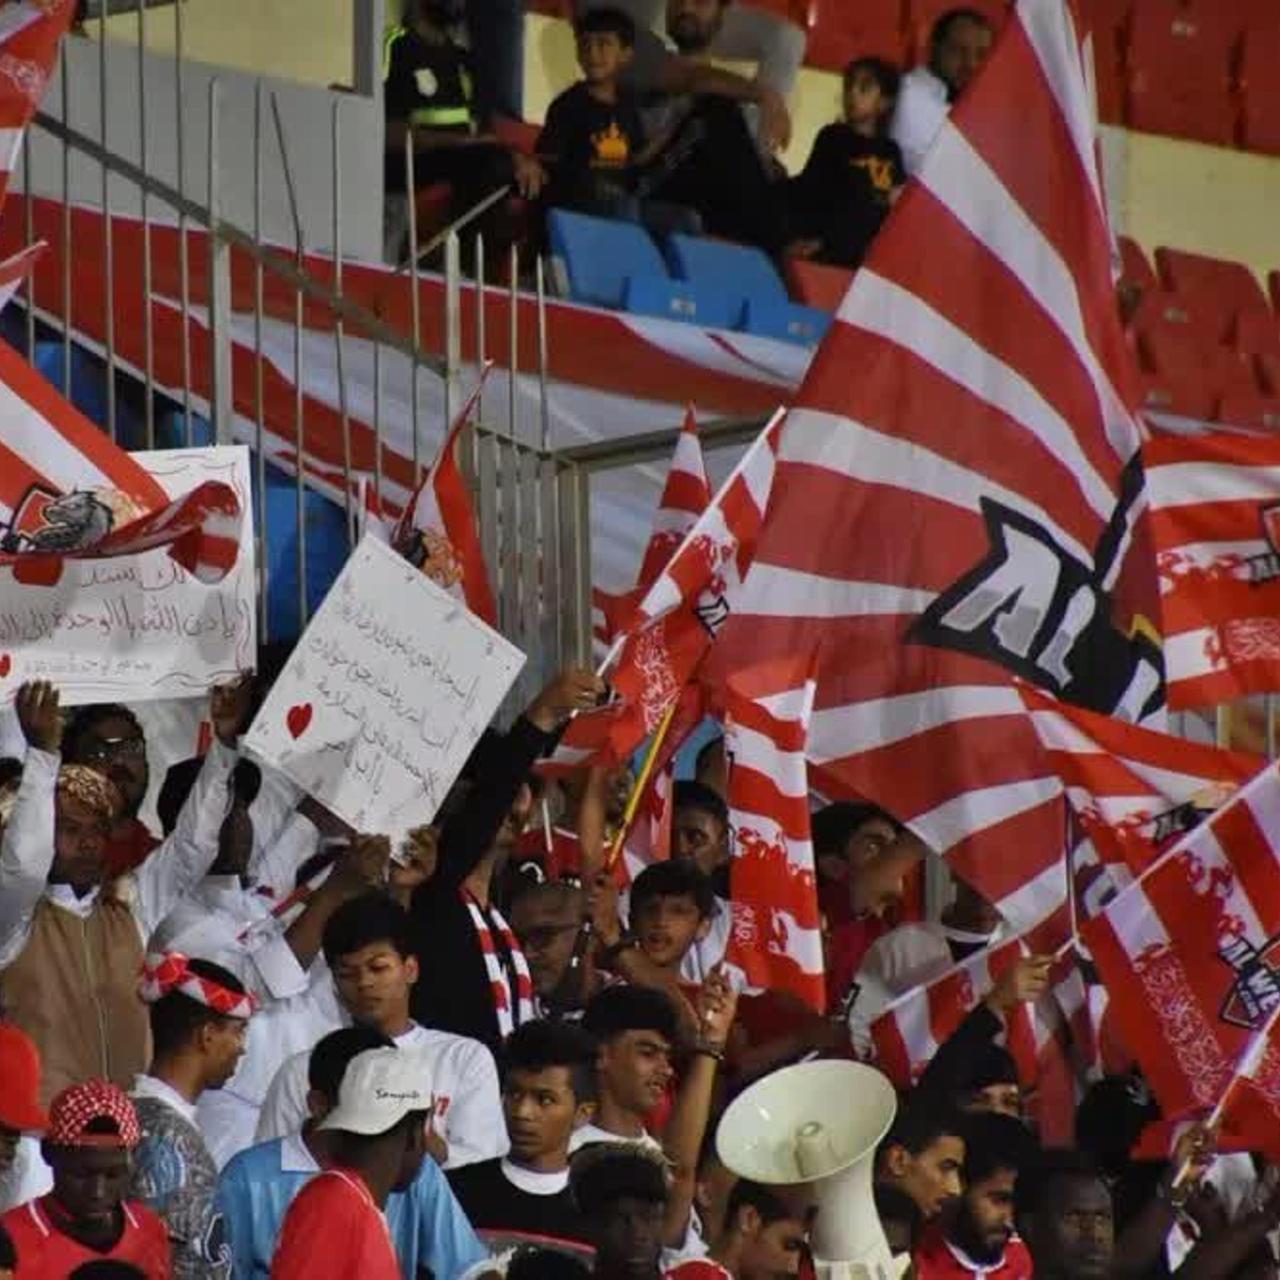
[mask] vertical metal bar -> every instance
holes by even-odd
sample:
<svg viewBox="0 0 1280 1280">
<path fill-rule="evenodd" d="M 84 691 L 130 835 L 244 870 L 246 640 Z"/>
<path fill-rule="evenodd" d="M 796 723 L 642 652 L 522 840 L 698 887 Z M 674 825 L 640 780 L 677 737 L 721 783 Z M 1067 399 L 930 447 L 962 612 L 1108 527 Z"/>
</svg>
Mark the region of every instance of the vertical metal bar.
<svg viewBox="0 0 1280 1280">
<path fill-rule="evenodd" d="M 352 465 L 350 423 L 345 375 L 344 323 L 341 313 L 335 313 L 334 321 L 335 355 L 342 437 L 343 460 L 344 510 L 349 542 L 354 542 L 354 529 L 352 499 Z M 341 197 L 341 115 L 341 97 L 335 97 L 332 106 L 331 131 L 332 157 L 332 229 L 334 274 L 333 289 L 340 295 L 343 288 L 342 212 Z"/>
<path fill-rule="evenodd" d="M 548 348 L 544 264 L 543 256 L 539 253 L 535 262 L 537 347 L 540 423 L 540 448 L 544 453 L 549 449 L 550 427 L 550 415 L 548 389 Z"/>
<path fill-rule="evenodd" d="M 476 351 L 476 362 L 478 370 L 483 373 L 487 356 L 485 273 L 485 247 L 483 234 L 477 233 L 474 242 L 475 263 L 474 267 L 476 316 L 475 321 Z M 483 406 L 484 392 L 482 387 L 477 402 L 477 421 L 484 422 Z"/>
<path fill-rule="evenodd" d="M 174 5 L 175 40 L 174 61 L 175 104 L 176 189 L 183 202 L 178 211 L 178 231 L 182 374 L 182 396 L 185 445 L 192 446 L 192 404 L 191 389 L 192 373 L 190 323 L 190 273 L 187 216 L 185 212 L 186 179 L 185 166 L 185 114 L 183 66 L 184 60 L 182 2 Z"/>
<path fill-rule="evenodd" d="M 262 644 L 269 641 L 268 591 L 270 579 L 267 519 L 265 434 L 265 395 L 263 361 L 264 268 L 259 257 L 254 258 L 254 312 L 255 442 L 258 498 L 258 517 L 257 532 L 259 583 L 259 634 Z M 263 140 L 262 135 L 262 82 L 257 80 L 254 91 L 253 169 L 253 233 L 255 246 L 262 248 L 262 229 Z"/>
<path fill-rule="evenodd" d="M 220 82 L 213 76 L 208 86 L 208 202 L 209 220 L 208 243 L 208 310 L 210 353 L 210 414 L 216 444 L 230 444 L 233 437 L 233 417 L 231 311 L 230 245 L 223 237 L 220 224 L 220 188 L 218 164 L 220 148 Z"/>
<path fill-rule="evenodd" d="M 138 0 L 136 8 L 139 104 L 139 162 L 144 181 L 140 189 L 143 258 L 142 267 L 143 330 L 144 350 L 144 438 L 148 449 L 155 449 L 154 360 L 154 337 L 152 307 L 152 274 L 151 229 L 149 217 L 149 196 L 145 179 L 149 176 L 147 97 L 145 78 L 146 56 L 146 0 Z"/>
<path fill-rule="evenodd" d="M 63 324 L 62 393 L 69 399 L 71 394 L 72 258 L 70 167 L 70 143 L 64 139 L 62 145 L 62 202 L 61 237 L 62 265 L 61 299 Z M 69 72 L 65 40 L 60 49 L 61 107 L 63 124 L 70 128 Z"/>
<path fill-rule="evenodd" d="M 519 361 L 518 338 L 518 247 L 513 244 L 510 249 L 509 264 L 509 326 L 508 435 L 513 442 L 516 438 L 517 432 L 517 380 Z"/>
<path fill-rule="evenodd" d="M 455 404 L 461 402 L 457 392 L 457 382 L 461 357 L 461 344 L 460 247 L 456 231 L 450 231 L 445 238 L 444 247 L 445 280 L 444 303 L 444 418 L 447 431 L 453 422 Z"/>
<path fill-rule="evenodd" d="M 31 166 L 30 129 L 24 130 L 22 144 L 24 232 L 24 248 L 29 247 L 34 239 L 34 217 Z M 36 339 L 34 274 L 30 274 L 24 285 L 24 293 L 26 301 L 25 316 L 25 331 L 26 355 L 29 363 L 34 363 Z"/>
<path fill-rule="evenodd" d="M 570 638 L 570 650 L 577 664 L 586 664 L 591 651 L 589 476 L 583 469 L 575 465 L 569 465 L 560 470 L 558 479 L 560 519 L 562 578 L 562 607 L 567 616 Z"/>
<path fill-rule="evenodd" d="M 405 161 L 406 171 L 406 195 L 408 206 L 408 237 L 409 241 L 412 331 L 414 351 L 411 362 L 410 381 L 413 474 L 415 490 L 422 477 L 419 396 L 419 352 L 421 348 L 421 310 L 418 255 L 418 236 L 415 197 L 416 183 L 413 128 L 409 126 L 406 131 Z"/>
<path fill-rule="evenodd" d="M 374 452 L 374 485 L 381 515 L 383 467 L 382 424 L 381 412 L 382 408 L 382 342 L 376 335 L 373 339 L 373 408 Z"/>
<path fill-rule="evenodd" d="M 1266 720 L 1266 748 L 1268 759 L 1275 760 L 1277 752 L 1277 737 L 1275 720 L 1276 706 L 1275 694 L 1267 693 L 1264 698 L 1264 712 Z"/>
<path fill-rule="evenodd" d="M 542 616 L 539 631 L 539 645 L 551 670 L 561 667 L 566 648 L 563 624 L 564 612 L 561 608 L 559 505 L 557 495 L 555 458 L 550 449 L 550 415 L 548 382 L 549 342 L 547 326 L 544 261 L 539 254 L 536 266 L 538 362 L 541 422 L 541 456 L 538 469 L 539 481 L 540 532 L 539 553 Z"/>
<path fill-rule="evenodd" d="M 299 616 L 300 626 L 305 626 L 308 619 L 306 512 L 303 371 L 303 293 L 295 286 L 293 348 L 295 483 L 295 506 Z M 272 92 L 271 101 L 274 123 L 295 237 L 295 258 L 299 273 L 306 268 L 302 227 L 295 185 L 289 161 L 277 94 Z"/>
<path fill-rule="evenodd" d="M 504 633 L 510 636 L 518 635 L 519 621 L 519 577 L 516 560 L 520 553 L 519 538 L 518 450 L 517 435 L 518 315 L 518 248 L 512 244 L 509 255 L 508 324 L 508 412 L 507 433 L 503 448 L 500 487 L 501 493 L 500 557 L 503 573 L 501 609 Z"/>
<path fill-rule="evenodd" d="M 107 49 L 107 26 L 105 12 L 99 26 L 98 52 L 99 76 L 100 143 L 103 153 L 101 168 L 101 209 L 103 224 L 103 261 L 105 298 L 103 318 L 106 365 L 106 401 L 107 431 L 113 441 L 117 439 L 115 378 L 114 289 L 114 262 L 109 187 L 110 171 L 106 157 L 109 153 L 108 136 Z"/>
<path fill-rule="evenodd" d="M 499 471 L 501 443 L 496 434 L 483 429 L 476 432 L 477 460 L 476 470 L 480 537 L 484 561 L 492 579 L 491 584 L 497 600 L 505 569 L 499 557 Z"/>
</svg>

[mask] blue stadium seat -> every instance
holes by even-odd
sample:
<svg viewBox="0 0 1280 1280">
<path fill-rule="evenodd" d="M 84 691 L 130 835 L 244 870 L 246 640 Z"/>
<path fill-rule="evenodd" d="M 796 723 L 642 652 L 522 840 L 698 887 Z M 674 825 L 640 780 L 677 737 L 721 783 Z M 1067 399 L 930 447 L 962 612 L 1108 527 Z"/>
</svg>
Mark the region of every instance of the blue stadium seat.
<svg viewBox="0 0 1280 1280">
<path fill-rule="evenodd" d="M 624 292 L 623 308 L 632 314 L 658 316 L 693 323 L 706 328 L 733 329 L 739 327 L 743 312 L 742 297 L 717 287 L 650 276 L 638 276 L 628 279 Z"/>
<path fill-rule="evenodd" d="M 637 224 L 593 217 L 555 208 L 547 216 L 548 233 L 553 254 L 563 262 L 571 296 L 576 301 L 615 309 L 624 307 L 629 284 L 645 281 L 648 299 L 656 299 L 664 282 L 669 286 L 671 282 L 665 263 L 647 232 Z M 659 307 L 657 313 L 664 314 L 666 309 Z"/>
<path fill-rule="evenodd" d="M 778 273 L 769 258 L 758 248 L 676 234 L 669 237 L 666 244 L 667 258 L 677 278 L 702 289 L 715 289 L 737 300 L 735 326 L 748 332 L 805 345 L 816 345 L 829 326 L 831 317 L 816 309 L 793 304 Z"/>
</svg>

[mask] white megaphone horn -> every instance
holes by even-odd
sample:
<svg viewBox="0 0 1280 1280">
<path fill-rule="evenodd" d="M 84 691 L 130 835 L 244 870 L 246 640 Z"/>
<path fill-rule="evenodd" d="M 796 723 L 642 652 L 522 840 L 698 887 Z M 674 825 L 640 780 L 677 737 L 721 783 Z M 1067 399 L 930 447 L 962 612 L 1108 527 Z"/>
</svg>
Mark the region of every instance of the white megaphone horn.
<svg viewBox="0 0 1280 1280">
<path fill-rule="evenodd" d="M 879 1072 L 864 1065 L 834 1060 L 800 1064 L 774 1072 L 740 1094 L 724 1113 L 716 1133 L 720 1159 L 730 1171 L 750 1181 L 774 1185 L 808 1184 L 817 1212 L 810 1234 L 819 1276 L 826 1280 L 896 1280 L 904 1264 L 892 1256 L 873 1201 L 873 1166 L 876 1150 L 893 1121 L 897 1104 L 892 1084 Z"/>
</svg>

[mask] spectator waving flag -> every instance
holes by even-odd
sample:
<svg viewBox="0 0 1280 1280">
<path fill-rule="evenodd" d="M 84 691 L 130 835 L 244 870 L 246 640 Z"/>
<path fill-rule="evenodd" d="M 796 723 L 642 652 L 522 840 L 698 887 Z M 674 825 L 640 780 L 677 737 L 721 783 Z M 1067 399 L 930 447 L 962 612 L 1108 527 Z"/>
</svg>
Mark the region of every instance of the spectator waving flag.
<svg viewBox="0 0 1280 1280">
<path fill-rule="evenodd" d="M 1156 547 L 1170 704 L 1179 708 L 1231 702 L 1251 693 L 1280 691 L 1280 440 L 1270 433 L 1256 436 L 1220 431 L 1182 435 L 1155 433 L 1143 448 L 1151 498 L 1153 535 Z"/>
<path fill-rule="evenodd" d="M 1002 974 L 1029 952 L 1021 938 L 1014 938 L 972 954 L 936 978 L 897 997 L 869 1026 L 878 1065 L 901 1091 L 915 1086 L 939 1047 L 957 1030 L 963 1020 L 990 992 Z M 1014 1058 L 1022 1085 L 1032 1087 L 1037 1077 L 1038 1043 L 1031 1006 L 1022 1003 L 1013 1009 L 1007 1019 L 1006 1046 Z"/>
<path fill-rule="evenodd" d="M 673 454 L 635 586 L 630 592 L 616 595 L 597 590 L 593 592 L 593 606 L 602 614 L 602 625 L 596 629 L 596 638 L 606 645 L 629 628 L 633 611 L 663 570 L 694 524 L 711 502 L 712 494 L 706 472 L 694 411 L 690 404 Z"/>
<path fill-rule="evenodd" d="M 725 708 L 725 748 L 730 760 L 728 799 L 734 846 L 730 868 L 731 928 L 725 963 L 744 974 L 748 986 L 790 992 L 821 1014 L 826 1004 L 820 917 L 810 827 L 809 793 L 805 749 L 814 696 L 814 660 L 781 663 L 768 680 L 782 690 L 762 703 L 728 685 Z"/>
<path fill-rule="evenodd" d="M 497 626 L 497 611 L 485 563 L 472 501 L 457 454 L 459 440 L 477 405 L 490 365 L 486 364 L 475 389 L 451 425 L 431 471 L 424 477 L 392 533 L 391 544 L 415 566 L 491 626 Z"/>
<path fill-rule="evenodd" d="M 871 797 L 905 821 L 1021 930 L 1066 907 L 1062 791 L 1023 711 L 1014 676 L 1092 709 L 1137 720 L 1159 716 L 1164 701 L 1159 641 L 1151 623 L 1157 604 L 1129 358 L 1114 301 L 1110 244 L 1082 61 L 1069 7 L 1060 0 L 1020 0 L 983 71 L 960 99 L 858 272 L 791 410 L 782 435 L 775 491 L 751 578 L 715 661 L 725 669 L 825 642 L 809 752 L 823 794 Z"/>
<path fill-rule="evenodd" d="M 218 581 L 234 564 L 238 553 L 240 505 L 231 487 L 208 481 L 172 502 L 157 482 L 131 457 L 52 388 L 37 371 L 8 346 L 0 342 L 0 565 L 10 566 L 19 579 L 30 584 L 57 582 L 65 559 L 134 554 L 164 546 L 182 566 L 204 581 Z"/>
<path fill-rule="evenodd" d="M 1258 1032 L 1271 1030 L 1280 1000 L 1280 768 L 1272 763 L 1205 822 L 1168 851 L 1094 919 L 1082 924 L 1082 934 L 1106 983 L 1113 1011 L 1166 1116 L 1213 1111 L 1241 1072 L 1249 1078 L 1233 1088 L 1229 1128 L 1253 1135 L 1269 1158 L 1280 1156 L 1280 1052 L 1255 1038 Z"/>
</svg>

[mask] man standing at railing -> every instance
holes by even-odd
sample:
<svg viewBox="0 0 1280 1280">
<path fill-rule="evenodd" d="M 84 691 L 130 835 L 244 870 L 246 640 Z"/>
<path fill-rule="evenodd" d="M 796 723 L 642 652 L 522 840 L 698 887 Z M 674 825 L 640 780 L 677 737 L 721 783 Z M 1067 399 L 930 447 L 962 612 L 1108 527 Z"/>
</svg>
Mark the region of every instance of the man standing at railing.
<svg viewBox="0 0 1280 1280">
<path fill-rule="evenodd" d="M 451 187 L 449 220 L 458 219 L 491 194 L 514 184 L 521 194 L 532 199 L 540 191 L 544 175 L 536 160 L 513 153 L 486 130 L 477 100 L 475 71 L 470 54 L 461 41 L 463 0 L 408 0 L 403 21 L 385 34 L 382 68 L 386 119 L 384 180 L 387 196 L 383 246 L 388 258 L 403 261 L 409 220 L 421 191 L 444 183 Z M 498 249 L 511 235 L 503 201 L 462 237 L 468 246 L 477 230 L 496 241 Z M 412 131 L 414 153 L 414 191 L 409 193 L 405 141 Z"/>
</svg>

